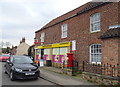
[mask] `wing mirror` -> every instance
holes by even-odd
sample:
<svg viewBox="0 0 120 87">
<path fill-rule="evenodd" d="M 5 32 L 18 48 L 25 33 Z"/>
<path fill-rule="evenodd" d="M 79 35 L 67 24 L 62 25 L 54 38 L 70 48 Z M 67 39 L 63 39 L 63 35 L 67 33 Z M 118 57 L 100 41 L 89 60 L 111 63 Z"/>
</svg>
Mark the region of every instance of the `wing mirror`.
<svg viewBox="0 0 120 87">
<path fill-rule="evenodd" d="M 10 63 L 10 61 L 8 60 L 5 62 Z"/>
<path fill-rule="evenodd" d="M 11 66 L 13 66 L 13 63 L 8 60 L 6 62 Z"/>
</svg>

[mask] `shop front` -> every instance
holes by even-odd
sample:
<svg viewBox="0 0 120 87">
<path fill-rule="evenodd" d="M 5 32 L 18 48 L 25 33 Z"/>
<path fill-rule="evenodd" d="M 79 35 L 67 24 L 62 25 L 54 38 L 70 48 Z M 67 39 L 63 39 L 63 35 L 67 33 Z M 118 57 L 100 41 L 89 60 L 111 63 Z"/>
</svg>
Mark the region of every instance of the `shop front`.
<svg viewBox="0 0 120 87">
<path fill-rule="evenodd" d="M 64 67 L 67 67 L 67 59 L 68 61 L 67 53 L 70 53 L 70 50 L 71 42 L 62 42 L 64 43 L 51 44 L 47 45 L 37 46 L 37 48 L 39 51 L 39 58 L 42 59 L 43 59 L 44 65 L 47 66 L 62 67 L 63 67 L 64 64 Z"/>
</svg>

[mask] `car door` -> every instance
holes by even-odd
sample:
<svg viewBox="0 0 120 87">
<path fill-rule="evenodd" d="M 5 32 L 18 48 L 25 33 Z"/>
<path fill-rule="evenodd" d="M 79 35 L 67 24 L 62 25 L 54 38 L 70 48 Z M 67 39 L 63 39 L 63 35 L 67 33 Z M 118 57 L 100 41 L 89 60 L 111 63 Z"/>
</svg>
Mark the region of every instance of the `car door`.
<svg viewBox="0 0 120 87">
<path fill-rule="evenodd" d="M 8 61 L 6 63 L 6 69 L 9 74 L 10 74 L 11 69 L 13 65 L 13 57 L 10 57 Z"/>
</svg>

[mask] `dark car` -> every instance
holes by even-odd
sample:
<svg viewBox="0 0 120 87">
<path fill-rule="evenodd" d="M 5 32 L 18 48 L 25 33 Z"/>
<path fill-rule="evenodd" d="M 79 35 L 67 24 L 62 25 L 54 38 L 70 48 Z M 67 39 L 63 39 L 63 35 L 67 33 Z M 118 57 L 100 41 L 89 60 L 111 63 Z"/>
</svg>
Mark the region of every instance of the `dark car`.
<svg viewBox="0 0 120 87">
<path fill-rule="evenodd" d="M 10 78 L 12 81 L 16 79 L 33 79 L 34 77 L 36 80 L 39 76 L 40 72 L 37 65 L 32 61 L 30 57 L 24 56 L 12 56 L 8 59 L 10 60 L 7 60 L 5 65 L 3 66 L 5 67 L 4 72 L 7 73 L 10 77 Z"/>
</svg>

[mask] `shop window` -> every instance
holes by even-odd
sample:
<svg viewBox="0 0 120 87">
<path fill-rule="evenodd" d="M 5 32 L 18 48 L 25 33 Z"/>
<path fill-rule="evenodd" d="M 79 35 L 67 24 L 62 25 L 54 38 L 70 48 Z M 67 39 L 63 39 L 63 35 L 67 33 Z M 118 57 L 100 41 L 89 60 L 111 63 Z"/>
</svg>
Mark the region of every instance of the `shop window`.
<svg viewBox="0 0 120 87">
<path fill-rule="evenodd" d="M 58 55 L 61 53 L 58 51 L 60 51 L 59 48 L 53 48 L 53 54 Z"/>
<path fill-rule="evenodd" d="M 66 47 L 62 47 L 64 48 L 60 48 L 60 55 L 64 55 L 68 53 L 68 48 Z"/>
<path fill-rule="evenodd" d="M 46 60 L 50 60 L 50 49 L 44 49 L 44 59 Z"/>
<path fill-rule="evenodd" d="M 90 62 L 92 63 L 101 64 L 102 60 L 102 51 L 101 44 L 94 44 L 90 46 Z"/>
<path fill-rule="evenodd" d="M 61 27 L 61 38 L 66 38 L 67 36 L 67 24 L 63 24 Z"/>
<path fill-rule="evenodd" d="M 59 62 L 59 58 L 60 50 L 59 48 L 53 48 L 53 53 L 52 58 L 53 62 Z"/>
<path fill-rule="evenodd" d="M 95 32 L 100 31 L 100 13 L 96 13 L 91 16 L 90 17 L 90 32 Z"/>
</svg>

